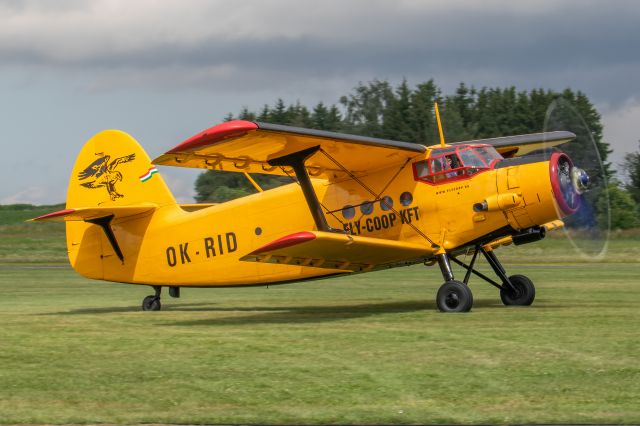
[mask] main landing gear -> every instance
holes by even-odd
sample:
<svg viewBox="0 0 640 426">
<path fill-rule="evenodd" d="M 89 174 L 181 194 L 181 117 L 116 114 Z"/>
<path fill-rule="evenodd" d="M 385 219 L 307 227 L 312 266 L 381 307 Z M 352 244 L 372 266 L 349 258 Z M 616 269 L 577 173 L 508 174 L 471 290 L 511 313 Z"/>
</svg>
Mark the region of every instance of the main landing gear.
<svg viewBox="0 0 640 426">
<path fill-rule="evenodd" d="M 513 275 L 508 277 L 505 270 L 492 250 L 488 250 L 478 244 L 474 251 L 470 264 L 467 265 L 456 258 L 445 253 L 436 256 L 440 268 L 445 281 L 438 291 L 436 301 L 438 309 L 443 312 L 467 312 L 471 310 L 473 303 L 473 296 L 468 284 L 471 274 L 478 276 L 500 290 L 500 296 L 504 305 L 513 305 L 526 306 L 531 305 L 535 298 L 535 288 L 531 280 L 523 275 Z M 478 253 L 482 253 L 500 280 L 501 284 L 474 269 Z M 462 282 L 454 279 L 450 260 L 467 270 Z"/>
<path fill-rule="evenodd" d="M 161 310 L 161 296 L 162 286 L 153 286 L 154 291 L 155 289 L 155 294 L 147 296 L 143 299 L 142 306 L 142 311 L 157 311 Z M 171 297 L 178 298 L 180 297 L 180 287 L 169 287 L 169 293 Z"/>
</svg>

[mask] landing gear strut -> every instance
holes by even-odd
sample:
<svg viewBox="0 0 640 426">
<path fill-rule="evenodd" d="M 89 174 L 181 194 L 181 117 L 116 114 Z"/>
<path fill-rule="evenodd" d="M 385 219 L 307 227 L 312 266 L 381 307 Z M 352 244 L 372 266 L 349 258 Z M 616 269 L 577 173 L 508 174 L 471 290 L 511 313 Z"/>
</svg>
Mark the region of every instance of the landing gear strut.
<svg viewBox="0 0 640 426">
<path fill-rule="evenodd" d="M 161 303 L 160 299 L 162 287 L 160 286 L 153 286 L 155 291 L 155 295 L 151 295 L 147 296 L 143 299 L 142 306 L 143 311 L 157 311 L 161 310 Z"/>
<path fill-rule="evenodd" d="M 488 250 L 478 244 L 474 251 L 470 264 L 467 265 L 456 258 L 445 253 L 436 256 L 439 265 L 445 282 L 439 289 L 436 300 L 438 309 L 443 312 L 467 312 L 472 309 L 473 297 L 468 285 L 469 280 L 472 273 L 500 290 L 500 296 L 504 305 L 530 306 L 535 298 L 535 287 L 531 280 L 523 275 L 517 275 L 507 276 L 505 270 L 492 250 Z M 479 252 L 483 255 L 502 283 L 499 283 L 474 269 Z M 451 267 L 450 260 L 467 270 L 463 282 L 455 281 Z"/>
</svg>

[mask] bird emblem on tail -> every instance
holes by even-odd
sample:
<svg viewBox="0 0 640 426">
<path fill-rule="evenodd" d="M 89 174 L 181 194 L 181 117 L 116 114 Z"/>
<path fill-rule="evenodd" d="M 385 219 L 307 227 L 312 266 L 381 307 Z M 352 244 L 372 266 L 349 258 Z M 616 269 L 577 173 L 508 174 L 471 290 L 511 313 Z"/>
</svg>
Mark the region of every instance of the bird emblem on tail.
<svg viewBox="0 0 640 426">
<path fill-rule="evenodd" d="M 95 153 L 100 157 L 83 170 L 78 173 L 78 180 L 93 179 L 86 182 L 80 183 L 80 185 L 90 189 L 105 187 L 107 190 L 112 201 L 125 196 L 117 192 L 115 185 L 123 179 L 123 174 L 115 169 L 121 164 L 135 160 L 135 153 L 116 158 L 110 162 L 111 156 L 103 153 Z"/>
</svg>

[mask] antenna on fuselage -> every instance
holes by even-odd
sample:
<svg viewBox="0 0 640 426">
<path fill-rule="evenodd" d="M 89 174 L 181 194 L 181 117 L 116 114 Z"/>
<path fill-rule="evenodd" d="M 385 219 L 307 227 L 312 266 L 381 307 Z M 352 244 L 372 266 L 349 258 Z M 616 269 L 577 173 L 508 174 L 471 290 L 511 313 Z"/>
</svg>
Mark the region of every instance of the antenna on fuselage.
<svg viewBox="0 0 640 426">
<path fill-rule="evenodd" d="M 445 140 L 442 126 L 439 111 L 437 102 L 434 103 L 435 108 L 435 112 L 437 121 L 440 139 L 440 143 L 442 147 L 445 147 Z"/>
</svg>

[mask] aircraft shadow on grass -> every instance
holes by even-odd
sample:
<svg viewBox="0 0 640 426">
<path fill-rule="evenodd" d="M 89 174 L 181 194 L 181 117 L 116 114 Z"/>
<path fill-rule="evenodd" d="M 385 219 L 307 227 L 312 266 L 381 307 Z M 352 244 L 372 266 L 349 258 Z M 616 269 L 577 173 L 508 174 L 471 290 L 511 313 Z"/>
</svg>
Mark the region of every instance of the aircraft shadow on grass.
<svg viewBox="0 0 640 426">
<path fill-rule="evenodd" d="M 211 303 L 199 303 L 172 305 L 167 305 L 164 312 L 209 312 L 213 314 L 226 312 L 233 313 L 246 313 L 246 315 L 237 315 L 182 321 L 178 321 L 172 324 L 162 323 L 162 326 L 172 325 L 177 326 L 229 326 L 250 324 L 305 323 L 318 323 L 345 320 L 394 313 L 407 313 L 421 311 L 431 313 L 437 310 L 435 303 L 422 301 L 399 301 L 397 302 L 371 303 L 331 306 L 314 305 L 296 306 L 217 306 Z M 90 315 L 135 312 L 140 313 L 139 306 L 130 306 L 126 307 L 111 307 L 79 309 L 54 313 L 40 314 L 43 315 Z M 502 306 L 499 302 L 488 300 L 478 300 L 475 304 L 476 308 Z M 157 319 L 162 319 L 162 314 L 145 314 Z"/>
<path fill-rule="evenodd" d="M 230 326 L 250 324 L 270 324 L 289 323 L 293 324 L 330 322 L 381 315 L 391 313 L 404 313 L 435 309 L 435 304 L 418 301 L 405 301 L 401 302 L 371 303 L 333 306 L 310 305 L 302 306 L 271 306 L 210 308 L 205 310 L 212 312 L 247 313 L 244 315 L 237 315 L 174 322 L 173 326 Z"/>
</svg>

